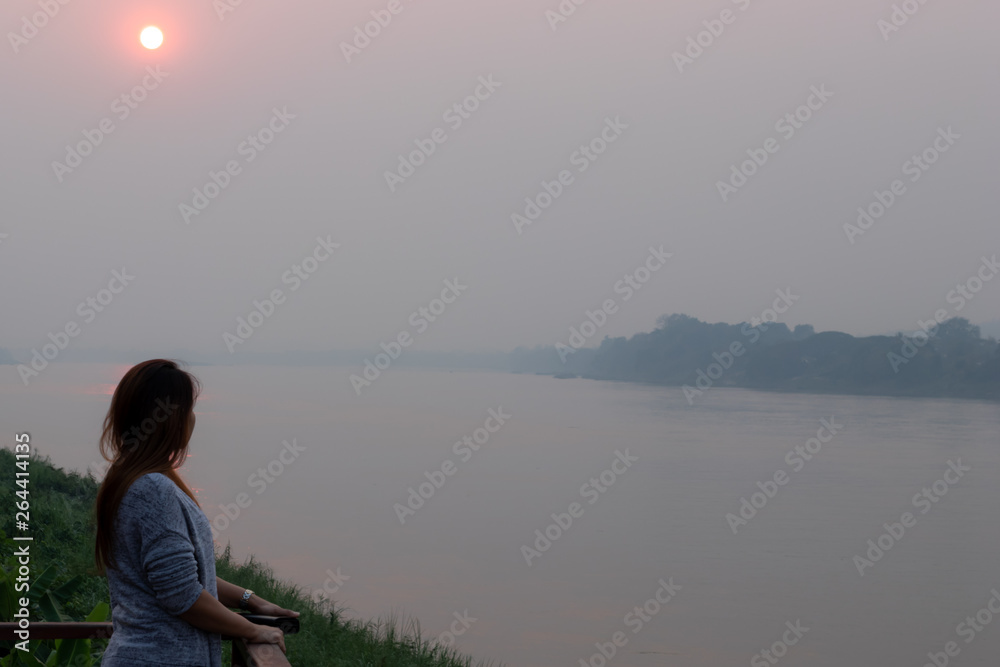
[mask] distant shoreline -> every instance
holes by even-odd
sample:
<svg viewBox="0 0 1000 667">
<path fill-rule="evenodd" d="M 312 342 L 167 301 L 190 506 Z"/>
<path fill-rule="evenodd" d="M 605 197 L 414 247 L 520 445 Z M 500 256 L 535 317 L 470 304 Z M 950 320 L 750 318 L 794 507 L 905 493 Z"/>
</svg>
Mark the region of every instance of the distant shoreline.
<svg viewBox="0 0 1000 667">
<path fill-rule="evenodd" d="M 825 396 L 888 398 L 935 400 L 977 401 L 989 404 L 1000 403 L 1000 396 L 994 397 L 988 397 L 949 395 L 897 394 L 870 392 L 850 392 L 838 390 L 825 391 L 795 390 L 776 388 L 753 387 L 730 385 L 715 386 L 715 389 L 739 390 L 788 395 Z M 518 371 L 511 371 L 512 374 L 541 376 L 562 380 L 581 380 L 627 384 L 644 387 L 683 390 L 684 384 L 668 384 L 634 380 L 614 379 L 575 375 L 571 377 L 557 377 L 557 373 Z"/>
</svg>

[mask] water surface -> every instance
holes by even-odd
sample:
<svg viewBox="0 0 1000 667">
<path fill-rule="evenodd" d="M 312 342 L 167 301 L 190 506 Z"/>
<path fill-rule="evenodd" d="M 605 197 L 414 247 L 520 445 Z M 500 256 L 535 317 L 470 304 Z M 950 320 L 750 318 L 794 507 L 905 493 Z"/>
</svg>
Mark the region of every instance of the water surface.
<svg viewBox="0 0 1000 667">
<path fill-rule="evenodd" d="M 1000 406 L 986 402 L 776 394 L 716 388 L 689 406 L 679 389 L 508 374 L 390 369 L 360 398 L 350 389 L 348 368 L 196 367 L 205 388 L 184 476 L 197 488 L 202 505 L 239 558 L 254 553 L 309 591 L 321 590 L 330 573 L 342 574 L 335 601 L 363 619 L 395 612 L 418 617 L 427 637 L 448 631 L 457 614 L 476 619 L 457 639 L 459 648 L 478 657 L 529 667 L 580 665 L 621 630 L 628 641 L 608 663 L 623 667 L 770 664 L 754 656 L 783 638 L 787 622 L 809 628 L 779 663 L 817 667 L 923 665 L 952 640 L 962 651 L 952 664 L 993 666 L 1000 644 L 1000 628 L 985 624 L 969 644 L 956 626 L 986 606 L 993 588 L 1000 588 L 998 520 Z M 29 430 L 37 447 L 67 469 L 97 468 L 96 438 L 112 389 L 127 367 L 96 364 L 56 364 L 26 390 L 10 372 L 0 384 L 3 445 L 12 446 L 14 433 Z M 854 560 L 906 511 L 916 522 L 862 577 Z M 735 535 L 726 518 L 780 470 L 788 480 Z M 529 567 L 521 549 L 577 501 L 583 512 Z M 403 524 L 393 508 L 450 459 L 453 473 Z M 490 408 L 512 415 L 476 453 L 452 445 L 485 424 Z M 958 462 L 969 468 L 937 503 L 915 506 L 912 499 Z M 823 418 L 843 426 L 809 462 L 785 456 L 817 435 Z M 638 631 L 634 610 L 656 594 L 661 580 L 681 587 Z M 618 451 L 639 459 L 602 492 L 580 490 L 614 463 Z M 230 522 L 219 506 L 234 503 L 242 492 L 251 502 Z M 295 457 L 282 443 L 305 448 Z"/>
</svg>

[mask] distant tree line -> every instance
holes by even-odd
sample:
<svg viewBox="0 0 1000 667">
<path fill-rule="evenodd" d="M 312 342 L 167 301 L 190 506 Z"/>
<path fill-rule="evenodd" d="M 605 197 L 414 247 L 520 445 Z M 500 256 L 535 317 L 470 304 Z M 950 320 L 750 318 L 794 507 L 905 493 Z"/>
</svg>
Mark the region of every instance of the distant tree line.
<svg viewBox="0 0 1000 667">
<path fill-rule="evenodd" d="M 800 325 L 791 330 L 783 323 L 744 324 L 707 323 L 681 313 L 660 317 L 656 330 L 628 337 L 605 338 L 597 349 L 579 349 L 562 361 L 554 347 L 519 348 L 511 354 L 512 371 L 679 386 L 722 386 L 793 392 L 1000 399 L 1000 342 L 982 336 L 979 328 L 963 318 L 952 318 L 927 333 L 858 337 L 838 332 L 816 333 L 811 325 Z"/>
</svg>

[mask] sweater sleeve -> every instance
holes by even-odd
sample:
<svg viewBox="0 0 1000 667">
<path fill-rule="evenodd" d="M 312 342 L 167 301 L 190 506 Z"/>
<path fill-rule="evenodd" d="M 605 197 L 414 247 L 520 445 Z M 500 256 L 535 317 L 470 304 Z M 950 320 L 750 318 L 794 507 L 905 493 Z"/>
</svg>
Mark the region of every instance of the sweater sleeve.
<svg viewBox="0 0 1000 667">
<path fill-rule="evenodd" d="M 171 487 L 157 484 L 147 484 L 138 492 L 134 505 L 135 515 L 141 535 L 140 560 L 144 576 L 155 595 L 158 604 L 168 613 L 175 616 L 184 613 L 193 605 L 200 595 L 203 587 L 199 580 L 195 550 L 179 500 Z"/>
<path fill-rule="evenodd" d="M 150 542 L 149 546 L 144 548 L 142 564 L 149 584 L 155 593 L 157 601 L 164 610 L 172 615 L 179 615 L 190 609 L 200 595 L 203 589 L 198 577 L 198 569 L 193 546 L 188 534 L 166 529 Z"/>
</svg>

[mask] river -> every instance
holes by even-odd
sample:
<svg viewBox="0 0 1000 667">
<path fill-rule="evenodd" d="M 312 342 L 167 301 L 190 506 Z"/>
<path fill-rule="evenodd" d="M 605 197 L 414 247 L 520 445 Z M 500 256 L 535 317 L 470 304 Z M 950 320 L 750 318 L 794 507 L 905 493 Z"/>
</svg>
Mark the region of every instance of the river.
<svg viewBox="0 0 1000 667">
<path fill-rule="evenodd" d="M 358 397 L 347 378 L 359 369 L 333 367 L 193 367 L 204 387 L 184 475 L 196 490 L 222 544 L 229 542 L 239 559 L 253 553 L 309 592 L 331 591 L 337 604 L 361 619 L 395 614 L 420 619 L 422 632 L 480 658 L 524 667 L 789 665 L 877 667 L 930 664 L 929 653 L 966 667 L 995 664 L 1000 642 L 990 605 L 1000 612 L 1000 531 L 996 519 L 1000 501 L 1000 406 L 988 402 L 777 394 L 714 387 L 690 405 L 679 389 L 498 373 L 390 368 Z M 53 365 L 26 390 L 11 371 L 0 383 L 3 446 L 12 447 L 14 432 L 29 431 L 38 450 L 66 469 L 98 470 L 97 436 L 112 391 L 126 366 L 66 363 Z"/>
</svg>

